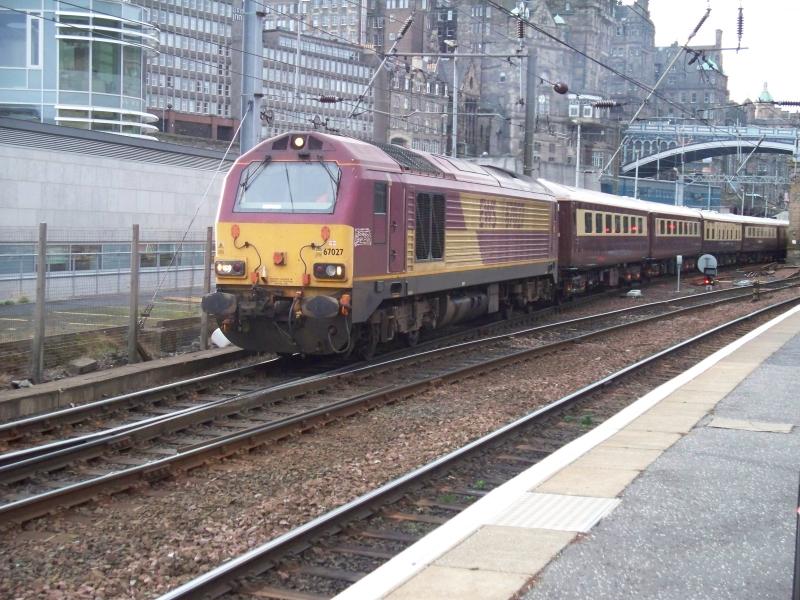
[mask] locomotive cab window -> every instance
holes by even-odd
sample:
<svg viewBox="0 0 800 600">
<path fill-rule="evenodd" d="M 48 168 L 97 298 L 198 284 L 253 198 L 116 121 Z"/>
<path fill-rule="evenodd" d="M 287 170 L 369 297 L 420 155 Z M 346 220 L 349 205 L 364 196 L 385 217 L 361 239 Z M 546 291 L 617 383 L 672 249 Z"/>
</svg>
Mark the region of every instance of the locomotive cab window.
<svg viewBox="0 0 800 600">
<path fill-rule="evenodd" d="M 386 182 L 375 182 L 374 185 L 373 212 L 376 214 L 386 214 L 387 210 L 387 189 L 388 187 Z"/>
<path fill-rule="evenodd" d="M 335 162 L 272 162 L 268 157 L 263 161 L 250 163 L 242 172 L 233 212 L 251 213 L 256 212 L 299 213 L 333 213 L 337 197 L 341 172 Z"/>
<path fill-rule="evenodd" d="M 416 199 L 415 255 L 417 260 L 421 261 L 430 260 L 441 260 L 444 256 L 445 206 L 445 199 L 443 195 L 419 193 Z"/>
</svg>

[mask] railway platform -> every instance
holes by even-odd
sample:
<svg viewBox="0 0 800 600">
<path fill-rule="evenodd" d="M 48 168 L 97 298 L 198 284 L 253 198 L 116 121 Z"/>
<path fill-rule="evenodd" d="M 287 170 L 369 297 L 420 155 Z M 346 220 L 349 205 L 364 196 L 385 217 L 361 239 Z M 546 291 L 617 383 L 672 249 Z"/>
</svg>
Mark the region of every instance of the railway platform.
<svg viewBox="0 0 800 600">
<path fill-rule="evenodd" d="M 800 363 L 800 307 L 796 307 L 718 351 L 689 370 L 642 397 L 626 409 L 495 490 L 336 597 L 340 600 L 372 598 L 403 599 L 578 599 L 789 598 L 792 592 L 800 460 L 800 401 L 796 392 L 797 368 Z"/>
</svg>

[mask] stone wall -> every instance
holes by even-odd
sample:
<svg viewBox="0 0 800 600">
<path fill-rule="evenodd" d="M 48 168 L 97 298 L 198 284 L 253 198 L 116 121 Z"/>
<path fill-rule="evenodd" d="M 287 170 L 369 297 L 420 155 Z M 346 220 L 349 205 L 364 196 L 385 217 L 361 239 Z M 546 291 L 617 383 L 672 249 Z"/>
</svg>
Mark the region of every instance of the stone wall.
<svg viewBox="0 0 800 600">
<path fill-rule="evenodd" d="M 143 229 L 182 230 L 188 227 L 193 215 L 200 208 L 192 229 L 202 229 L 213 224 L 225 172 L 215 175 L 212 171 L 74 153 L 6 145 L 0 145 L 0 205 L 3 215 L 3 227 L 33 227 L 44 221 L 51 227 L 88 229 L 127 228 L 137 222 Z M 204 192 L 214 178 L 206 198 Z"/>
</svg>

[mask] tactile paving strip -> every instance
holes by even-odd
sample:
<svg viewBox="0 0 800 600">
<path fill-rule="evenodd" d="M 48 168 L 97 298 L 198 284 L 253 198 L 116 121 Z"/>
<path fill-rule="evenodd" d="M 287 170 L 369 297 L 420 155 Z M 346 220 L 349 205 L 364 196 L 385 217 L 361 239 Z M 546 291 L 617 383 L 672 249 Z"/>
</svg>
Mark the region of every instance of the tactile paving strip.
<svg viewBox="0 0 800 600">
<path fill-rule="evenodd" d="M 492 524 L 517 527 L 580 532 L 587 532 L 601 519 L 610 513 L 619 503 L 621 499 L 564 495 L 529 492 L 525 494 L 515 502 L 502 514 L 497 517 Z"/>
</svg>

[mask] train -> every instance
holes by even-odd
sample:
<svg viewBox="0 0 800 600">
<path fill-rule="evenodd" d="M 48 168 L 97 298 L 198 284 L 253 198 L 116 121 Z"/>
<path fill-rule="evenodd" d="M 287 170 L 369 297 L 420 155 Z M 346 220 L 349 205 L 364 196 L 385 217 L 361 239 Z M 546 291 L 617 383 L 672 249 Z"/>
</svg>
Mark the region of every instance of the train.
<svg viewBox="0 0 800 600">
<path fill-rule="evenodd" d="M 214 318 L 233 345 L 256 351 L 310 355 L 352 354 L 369 359 L 380 345 L 397 340 L 413 347 L 422 333 L 497 313 L 503 316 L 560 301 L 600 288 L 628 284 L 672 272 L 693 269 L 699 256 L 712 253 L 721 265 L 779 260 L 786 246 L 787 221 L 716 213 L 649 202 L 537 180 L 492 167 L 397 146 L 313 131 L 285 133 L 264 141 L 238 158 L 224 179 L 216 222 L 216 290 L 202 298 L 202 309 Z"/>
</svg>

